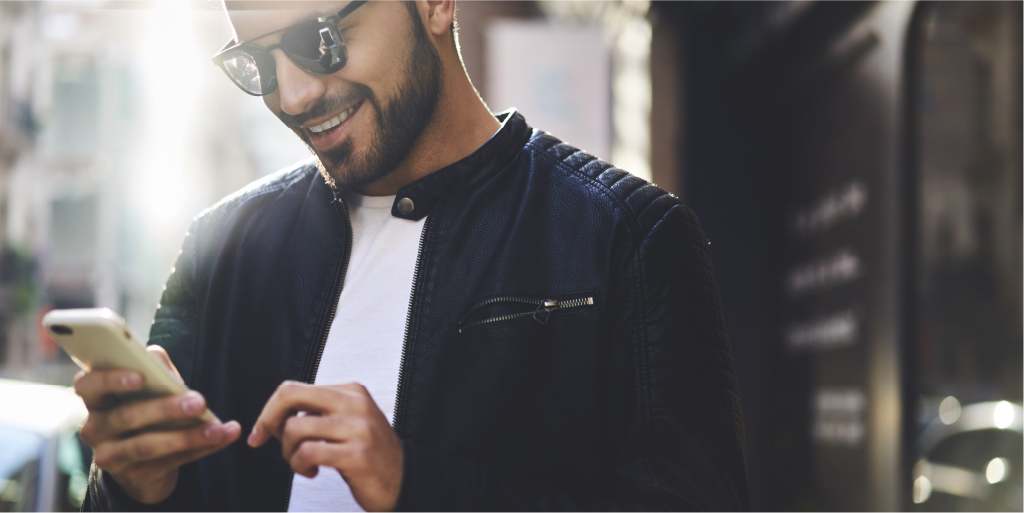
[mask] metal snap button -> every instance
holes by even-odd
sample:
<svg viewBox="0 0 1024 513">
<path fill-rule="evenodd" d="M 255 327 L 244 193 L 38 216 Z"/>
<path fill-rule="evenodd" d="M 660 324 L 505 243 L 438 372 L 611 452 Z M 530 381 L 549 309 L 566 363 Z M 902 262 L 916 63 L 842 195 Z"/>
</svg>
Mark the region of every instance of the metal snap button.
<svg viewBox="0 0 1024 513">
<path fill-rule="evenodd" d="M 410 198 L 406 197 L 399 200 L 397 204 L 398 211 L 403 215 L 407 215 L 411 214 L 414 210 L 414 202 Z"/>
</svg>

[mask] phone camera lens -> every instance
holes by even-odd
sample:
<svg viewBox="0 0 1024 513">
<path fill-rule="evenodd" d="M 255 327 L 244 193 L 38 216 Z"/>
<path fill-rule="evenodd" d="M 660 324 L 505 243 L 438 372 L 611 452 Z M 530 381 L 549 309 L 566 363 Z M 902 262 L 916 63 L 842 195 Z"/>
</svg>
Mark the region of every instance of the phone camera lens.
<svg viewBox="0 0 1024 513">
<path fill-rule="evenodd" d="M 62 335 L 70 335 L 74 332 L 70 327 L 62 325 L 52 325 L 51 330 L 56 333 Z"/>
</svg>

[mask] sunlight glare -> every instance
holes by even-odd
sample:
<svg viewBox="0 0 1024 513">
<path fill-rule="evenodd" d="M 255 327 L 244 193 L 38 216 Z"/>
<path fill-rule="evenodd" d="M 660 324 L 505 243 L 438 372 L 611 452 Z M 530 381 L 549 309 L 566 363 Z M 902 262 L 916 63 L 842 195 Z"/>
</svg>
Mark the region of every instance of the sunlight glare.
<svg viewBox="0 0 1024 513">
<path fill-rule="evenodd" d="M 197 66 L 201 61 L 193 38 L 193 22 L 188 3 L 174 0 L 160 0 L 149 14 L 148 38 L 145 43 L 146 112 L 148 118 L 143 166 L 139 171 L 136 195 L 142 202 L 141 207 L 148 223 L 153 223 L 159 228 L 168 228 L 167 224 L 178 217 L 183 206 L 186 189 L 185 162 L 186 139 L 192 119 L 199 73 Z"/>
</svg>

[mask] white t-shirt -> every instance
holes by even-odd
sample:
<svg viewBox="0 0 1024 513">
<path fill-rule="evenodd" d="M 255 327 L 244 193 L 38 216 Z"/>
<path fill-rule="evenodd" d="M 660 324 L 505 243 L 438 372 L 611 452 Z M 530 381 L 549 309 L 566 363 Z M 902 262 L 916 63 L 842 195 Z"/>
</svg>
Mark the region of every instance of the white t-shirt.
<svg viewBox="0 0 1024 513">
<path fill-rule="evenodd" d="M 346 193 L 345 198 L 351 222 L 353 239 L 349 263 L 339 301 L 315 380 L 316 385 L 357 382 L 365 386 L 388 420 L 392 424 L 408 309 L 421 235 L 425 219 L 413 221 L 392 216 L 390 212 L 396 196 L 374 197 Z M 333 467 L 321 467 L 317 476 L 311 479 L 295 474 L 288 511 L 364 511 L 353 498 L 348 486 Z"/>
</svg>

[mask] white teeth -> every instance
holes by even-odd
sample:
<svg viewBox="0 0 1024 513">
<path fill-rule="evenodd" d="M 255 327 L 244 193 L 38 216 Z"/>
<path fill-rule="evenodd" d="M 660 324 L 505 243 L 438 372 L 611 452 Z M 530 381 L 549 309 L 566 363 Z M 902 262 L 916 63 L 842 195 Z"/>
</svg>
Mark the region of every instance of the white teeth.
<svg viewBox="0 0 1024 513">
<path fill-rule="evenodd" d="M 328 120 L 323 123 L 308 128 L 308 130 L 314 133 L 320 133 L 336 126 L 346 121 L 348 117 L 354 113 L 356 106 L 351 107 L 351 108 Z"/>
</svg>

